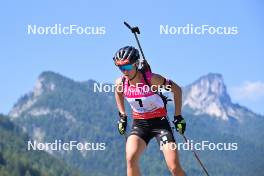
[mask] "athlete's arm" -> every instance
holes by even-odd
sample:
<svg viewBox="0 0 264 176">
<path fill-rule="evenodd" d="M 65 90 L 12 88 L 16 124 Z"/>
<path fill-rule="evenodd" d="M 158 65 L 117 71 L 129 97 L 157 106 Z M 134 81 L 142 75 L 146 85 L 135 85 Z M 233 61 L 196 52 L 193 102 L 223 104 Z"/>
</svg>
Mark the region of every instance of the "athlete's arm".
<svg viewBox="0 0 264 176">
<path fill-rule="evenodd" d="M 123 92 L 122 89 L 123 84 L 122 81 L 122 77 L 118 78 L 115 82 L 116 87 L 115 90 L 115 96 L 117 107 L 119 111 L 121 114 L 125 114 L 124 98 Z"/>
<path fill-rule="evenodd" d="M 171 92 L 173 93 L 174 97 L 175 113 L 174 115 L 176 116 L 181 115 L 182 101 L 182 92 L 181 87 L 177 85 L 177 84 L 172 81 L 170 81 L 171 87 Z M 159 86 L 163 86 L 164 84 L 164 80 L 165 78 L 160 75 L 156 74 L 153 74 L 152 78 L 151 79 L 151 85 L 155 85 L 156 87 Z M 165 86 L 169 84 L 166 80 L 165 85 Z"/>
</svg>

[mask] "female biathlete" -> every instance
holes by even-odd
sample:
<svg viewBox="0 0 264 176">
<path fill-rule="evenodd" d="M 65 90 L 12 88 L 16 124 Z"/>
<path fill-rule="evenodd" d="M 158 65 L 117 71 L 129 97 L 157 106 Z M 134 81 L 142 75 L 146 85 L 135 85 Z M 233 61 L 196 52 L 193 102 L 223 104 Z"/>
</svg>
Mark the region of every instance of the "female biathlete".
<svg viewBox="0 0 264 176">
<path fill-rule="evenodd" d="M 166 108 L 162 97 L 157 92 L 158 88 L 164 86 L 172 91 L 174 95 L 175 111 L 173 122 L 177 131 L 183 134 L 185 130 L 186 124 L 181 114 L 182 96 L 181 88 L 173 82 L 157 74 L 152 73 L 148 70 L 141 71 L 138 69 L 140 56 L 138 50 L 131 46 L 126 46 L 117 51 L 113 59 L 115 63 L 123 73 L 122 77 L 118 78 L 116 81 L 115 97 L 119 113 L 118 129 L 121 135 L 126 134 L 127 116 L 124 105 L 124 97 L 128 101 L 132 109 L 133 122 L 130 133 L 127 139 L 126 146 L 127 176 L 140 176 L 139 159 L 151 139 L 155 137 L 163 152 L 168 168 L 173 176 L 183 176 L 184 172 L 179 162 L 174 136 L 168 120 Z"/>
</svg>

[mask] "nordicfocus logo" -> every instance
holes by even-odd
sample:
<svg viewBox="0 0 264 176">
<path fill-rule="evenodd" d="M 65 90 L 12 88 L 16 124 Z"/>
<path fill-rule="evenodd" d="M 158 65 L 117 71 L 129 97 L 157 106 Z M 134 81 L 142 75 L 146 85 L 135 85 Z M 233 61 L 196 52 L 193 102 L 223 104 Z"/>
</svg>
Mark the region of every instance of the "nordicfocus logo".
<svg viewBox="0 0 264 176">
<path fill-rule="evenodd" d="M 48 142 L 42 143 L 44 142 L 38 142 L 34 140 L 35 141 L 28 141 L 27 149 L 30 150 L 35 150 L 54 151 L 69 151 L 76 150 L 83 151 L 81 150 L 92 151 L 98 151 L 105 150 L 106 148 L 106 144 L 104 143 L 91 143 L 87 142 L 83 143 L 75 141 L 63 142 L 60 140 L 56 140 L 53 142 Z"/>
<path fill-rule="evenodd" d="M 27 26 L 27 34 L 30 35 L 102 35 L 106 34 L 106 27 L 100 26 L 83 26 L 71 24 L 71 25 L 64 26 L 61 24 L 55 24 L 51 26 L 45 26 L 31 25 L 31 24 Z"/>
<path fill-rule="evenodd" d="M 165 90 L 167 91 L 171 91 L 171 85 L 159 85 L 161 86 L 153 85 L 149 86 L 145 84 L 141 83 L 136 83 L 136 85 L 130 85 L 128 91 L 132 93 L 134 92 L 139 93 L 148 93 L 150 91 L 154 92 L 156 91 L 161 92 Z M 112 85 L 105 84 L 99 83 L 94 83 L 93 91 L 96 92 L 115 92 L 115 89 L 118 92 L 124 92 L 124 88 L 123 84 L 122 84 L 118 86 L 112 84 Z"/>
<path fill-rule="evenodd" d="M 203 141 L 194 143 L 194 141 L 193 140 L 183 143 L 172 143 L 169 145 L 164 145 L 168 143 L 167 142 L 166 138 L 162 139 L 162 140 L 160 143 L 160 150 L 167 149 L 174 150 L 178 149 L 179 150 L 206 150 L 215 151 L 213 150 L 222 151 L 234 151 L 238 150 L 238 143 L 215 143 L 207 141 Z"/>
<path fill-rule="evenodd" d="M 164 25 L 160 25 L 160 34 L 163 35 L 236 35 L 239 33 L 238 28 L 237 26 L 214 26 L 206 24 L 207 25 L 196 26 L 192 24 L 187 24 L 184 26 L 176 26 Z"/>
</svg>

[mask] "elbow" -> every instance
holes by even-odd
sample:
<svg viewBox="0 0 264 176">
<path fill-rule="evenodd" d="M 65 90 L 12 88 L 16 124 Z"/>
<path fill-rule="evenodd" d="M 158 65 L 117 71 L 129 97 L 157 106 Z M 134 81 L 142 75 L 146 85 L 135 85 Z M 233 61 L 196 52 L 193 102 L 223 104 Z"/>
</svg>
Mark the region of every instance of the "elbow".
<svg viewBox="0 0 264 176">
<path fill-rule="evenodd" d="M 179 95 L 181 96 L 182 94 L 182 88 L 181 87 L 174 83 L 172 87 L 172 90 L 174 94 Z"/>
</svg>

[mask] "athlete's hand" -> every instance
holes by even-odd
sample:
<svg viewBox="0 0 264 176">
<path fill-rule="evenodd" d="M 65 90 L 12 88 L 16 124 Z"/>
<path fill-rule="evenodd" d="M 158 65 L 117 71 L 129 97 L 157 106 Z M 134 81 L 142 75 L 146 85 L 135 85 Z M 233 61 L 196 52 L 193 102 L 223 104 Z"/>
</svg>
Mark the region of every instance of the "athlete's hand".
<svg viewBox="0 0 264 176">
<path fill-rule="evenodd" d="M 181 134 L 184 134 L 186 127 L 186 123 L 184 119 L 181 115 L 177 115 L 179 116 L 174 116 L 174 120 L 172 122 L 174 123 L 176 130 L 177 131 Z"/>
<path fill-rule="evenodd" d="M 118 122 L 118 130 L 121 135 L 124 135 L 126 131 L 127 123 L 127 116 L 124 114 L 119 113 L 119 116 L 120 118 Z"/>
</svg>

